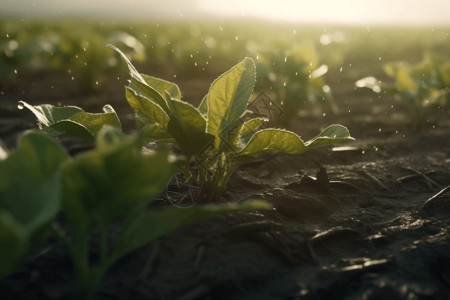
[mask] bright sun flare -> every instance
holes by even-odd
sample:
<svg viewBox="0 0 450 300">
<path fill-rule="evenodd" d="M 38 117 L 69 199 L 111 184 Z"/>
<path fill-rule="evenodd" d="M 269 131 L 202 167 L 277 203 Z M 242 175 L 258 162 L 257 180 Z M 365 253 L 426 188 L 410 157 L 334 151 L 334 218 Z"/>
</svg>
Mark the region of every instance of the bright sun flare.
<svg viewBox="0 0 450 300">
<path fill-rule="evenodd" d="M 284 21 L 291 22 L 295 21 L 306 22 L 317 22 L 357 24 L 387 23 L 396 24 L 405 24 L 449 23 L 448 13 L 450 10 L 450 1 L 442 0 L 432 0 L 426 1 L 416 0 L 379 0 L 375 1 L 365 0 L 307 0 L 296 1 L 290 0 L 254 0 L 242 1 L 238 0 L 218 1 L 214 1 L 200 0 L 199 6 L 206 12 L 210 12 L 225 16 L 244 16 L 255 17 L 277 21 Z"/>
</svg>

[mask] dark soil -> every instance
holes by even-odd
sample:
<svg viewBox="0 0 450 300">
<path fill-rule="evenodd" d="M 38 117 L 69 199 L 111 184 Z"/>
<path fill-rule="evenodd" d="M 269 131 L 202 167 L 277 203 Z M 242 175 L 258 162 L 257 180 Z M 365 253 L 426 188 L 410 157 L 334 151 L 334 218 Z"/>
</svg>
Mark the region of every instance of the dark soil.
<svg viewBox="0 0 450 300">
<path fill-rule="evenodd" d="M 227 203 L 250 199 L 265 199 L 274 206 L 273 210 L 219 216 L 181 228 L 122 259 L 107 273 L 98 290 L 98 299 L 291 299 L 450 299 L 450 193 L 446 190 L 436 197 L 432 197 L 450 185 L 450 108 L 438 108 L 430 110 L 428 120 L 420 130 L 413 130 L 407 107 L 390 97 L 352 88 L 355 77 L 330 77 L 329 82 L 341 113 L 336 115 L 318 112 L 306 106 L 300 117 L 292 122 L 291 128 L 306 139 L 314 136 L 322 128 L 336 122 L 348 127 L 355 141 L 315 150 L 298 156 L 276 155 L 243 167 L 234 174 L 222 201 Z M 38 76 L 23 77 L 12 86 L 5 87 L 0 98 L 0 137 L 10 149 L 14 147 L 18 132 L 34 127 L 35 121 L 29 112 L 17 110 L 17 101 L 22 99 L 33 104 L 58 103 L 81 106 L 89 111 L 99 111 L 102 105 L 109 103 L 118 111 L 126 128 L 133 128 L 133 116 L 125 101 L 122 80 L 111 82 L 93 94 L 79 93 L 74 83 L 64 83 L 59 75 L 45 74 Z M 22 266 L 12 275 L 0 281 L 1 299 L 67 299 L 72 292 L 73 274 L 70 260 L 54 240 L 49 240 Z M 177 78 L 186 100 L 201 99 L 213 78 L 200 79 Z M 169 192 L 156 201 L 157 205 L 171 205 L 169 201 L 180 201 Z M 91 146 L 76 142 L 66 142 L 72 154 Z M 182 204 L 188 205 L 194 200 L 187 196 Z"/>
</svg>

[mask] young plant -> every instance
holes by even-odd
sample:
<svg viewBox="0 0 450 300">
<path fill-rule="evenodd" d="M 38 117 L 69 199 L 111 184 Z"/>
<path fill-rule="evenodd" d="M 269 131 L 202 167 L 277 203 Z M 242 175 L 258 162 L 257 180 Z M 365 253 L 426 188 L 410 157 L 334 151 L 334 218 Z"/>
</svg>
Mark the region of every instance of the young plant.
<svg viewBox="0 0 450 300">
<path fill-rule="evenodd" d="M 162 148 L 152 151 L 142 151 L 139 136 L 126 136 L 117 128 L 105 126 L 97 133 L 97 148 L 71 159 L 66 151 L 53 140 L 42 132 L 27 132 L 21 137 L 18 149 L 10 154 L 0 148 L 0 241 L 0 277 L 10 274 L 35 246 L 44 239 L 50 228 L 67 250 L 73 261 L 78 293 L 88 298 L 93 298 L 98 284 L 109 267 L 125 255 L 159 237 L 183 225 L 222 213 L 268 208 L 267 203 L 259 201 L 245 202 L 238 205 L 226 207 L 211 205 L 182 208 L 170 208 L 154 212 L 146 210 L 146 206 L 162 192 L 178 167 L 178 160 L 169 153 L 168 149 Z M 68 222 L 70 235 L 56 223 L 56 214 L 62 209 Z M 109 230 L 113 225 L 120 229 L 118 237 L 112 242 L 108 234 Z M 94 236 L 98 236 L 100 241 L 98 248 L 94 248 L 91 241 Z"/>
<path fill-rule="evenodd" d="M 106 125 L 118 128 L 121 128 L 121 123 L 114 109 L 109 105 L 105 105 L 103 108 L 103 113 L 88 113 L 76 106 L 72 106 L 56 107 L 48 104 L 33 106 L 23 101 L 19 101 L 19 109 L 27 108 L 34 114 L 37 119 L 39 128 L 45 132 L 53 136 L 58 136 L 62 135 L 72 137 L 77 137 L 89 140 L 95 140 L 96 135 L 103 126 Z"/>
<path fill-rule="evenodd" d="M 258 158 L 265 154 L 282 152 L 292 154 L 299 154 L 314 147 L 353 139 L 346 128 L 340 125 L 331 125 L 310 141 L 303 142 L 299 136 L 293 132 L 271 128 L 258 130 L 265 120 L 262 118 L 249 118 L 247 106 L 255 84 L 255 64 L 251 58 L 247 58 L 222 75 L 213 82 L 208 93 L 197 108 L 181 99 L 181 92 L 176 84 L 157 78 L 139 73 L 122 52 L 116 47 L 109 45 L 119 53 L 129 69 L 131 80 L 126 90 L 127 101 L 134 110 L 139 127 L 144 136 L 151 141 L 177 144 L 186 157 L 186 161 L 181 167 L 189 183 L 202 187 L 204 198 L 212 201 L 217 200 L 223 193 L 230 177 L 237 168 L 243 164 Z M 190 168 L 193 159 L 197 163 L 195 168 Z"/>
<path fill-rule="evenodd" d="M 0 278 L 12 272 L 19 264 L 25 260 L 30 251 L 42 241 L 49 232 L 50 225 L 54 220 L 60 208 L 62 189 L 61 179 L 62 177 L 61 164 L 68 159 L 67 153 L 52 139 L 41 132 L 31 131 L 25 133 L 20 137 L 17 149 L 9 154 L 4 149 L 0 158 Z"/>
<path fill-rule="evenodd" d="M 367 87 L 378 93 L 383 91 L 394 95 L 406 103 L 410 108 L 415 126 L 419 128 L 424 125 L 427 111 L 432 107 L 440 106 L 444 107 L 450 104 L 450 91 L 448 87 L 450 86 L 450 60 L 427 52 L 421 62 L 413 65 L 403 62 L 392 62 L 384 65 L 384 72 L 395 80 L 394 84 L 385 84 L 373 77 L 366 77 L 356 82 L 356 87 Z"/>
<path fill-rule="evenodd" d="M 274 94 L 274 98 L 283 112 L 276 116 L 276 123 L 284 127 L 288 126 L 292 120 L 306 103 L 315 103 L 329 109 L 333 112 L 337 112 L 337 108 L 333 101 L 330 89 L 325 83 L 324 76 L 328 71 L 327 65 L 319 63 L 319 56 L 313 44 L 305 42 L 291 47 L 287 47 L 283 54 L 280 55 L 279 47 L 276 47 L 277 50 L 268 50 L 258 54 L 259 57 L 257 65 L 258 74 L 257 79 L 257 89 L 260 90 L 270 88 L 270 92 Z"/>
</svg>

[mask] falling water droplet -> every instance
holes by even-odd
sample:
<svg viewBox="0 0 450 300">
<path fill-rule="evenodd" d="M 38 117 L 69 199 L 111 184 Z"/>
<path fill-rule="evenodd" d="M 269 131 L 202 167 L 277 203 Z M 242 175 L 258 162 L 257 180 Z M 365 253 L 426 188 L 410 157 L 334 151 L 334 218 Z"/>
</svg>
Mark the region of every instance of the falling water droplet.
<svg viewBox="0 0 450 300">
<path fill-rule="evenodd" d="M 240 39 L 239 38 L 237 35 L 235 38 L 236 41 Z"/>
<path fill-rule="evenodd" d="M 339 72 L 342 72 L 343 71 L 343 67 L 341 65 Z"/>
<path fill-rule="evenodd" d="M 285 82 L 284 81 L 283 86 L 286 87 L 287 83 Z"/>
<path fill-rule="evenodd" d="M 96 83 L 94 84 L 99 85 L 99 82 L 97 81 L 94 82 Z"/>
<path fill-rule="evenodd" d="M 17 74 L 18 74 L 18 73 L 17 69 L 14 69 L 14 73 Z"/>
<path fill-rule="evenodd" d="M 325 111 L 322 115 L 324 118 L 326 115 Z"/>
<path fill-rule="evenodd" d="M 284 61 L 286 64 L 287 60 L 287 56 L 285 56 Z"/>
</svg>

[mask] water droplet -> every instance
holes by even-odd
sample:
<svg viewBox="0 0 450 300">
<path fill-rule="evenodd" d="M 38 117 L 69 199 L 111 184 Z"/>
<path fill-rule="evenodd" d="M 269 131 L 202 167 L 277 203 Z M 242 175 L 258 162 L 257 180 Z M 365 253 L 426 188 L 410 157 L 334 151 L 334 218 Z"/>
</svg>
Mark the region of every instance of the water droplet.
<svg viewBox="0 0 450 300">
<path fill-rule="evenodd" d="M 223 31 L 223 27 L 221 26 L 219 26 L 220 31 Z"/>
<path fill-rule="evenodd" d="M 325 111 L 322 115 L 324 118 L 326 115 Z"/>
<path fill-rule="evenodd" d="M 399 131 L 397 130 L 396 129 L 395 134 L 398 134 Z"/>
<path fill-rule="evenodd" d="M 99 85 L 99 82 L 97 81 L 94 82 L 96 83 L 94 84 Z"/>
<path fill-rule="evenodd" d="M 339 72 L 342 72 L 343 71 L 343 67 L 341 65 Z"/>
<path fill-rule="evenodd" d="M 72 80 L 76 79 L 72 76 L 71 79 Z"/>
<path fill-rule="evenodd" d="M 378 59 L 380 62 L 382 59 L 381 55 Z"/>
<path fill-rule="evenodd" d="M 178 75 L 174 74 L 173 77 L 176 78 L 177 76 Z"/>
<path fill-rule="evenodd" d="M 365 150 L 362 150 L 362 152 L 360 152 L 364 155 L 365 154 Z"/>
<path fill-rule="evenodd" d="M 382 130 L 383 129 L 379 128 L 378 132 L 381 132 Z"/>
<path fill-rule="evenodd" d="M 193 54 L 190 54 L 190 57 L 193 58 Z"/>
<path fill-rule="evenodd" d="M 9 38 L 9 35 L 10 34 L 6 33 L 6 38 Z"/>
<path fill-rule="evenodd" d="M 285 82 L 284 81 L 283 86 L 286 87 L 287 83 Z"/>
<path fill-rule="evenodd" d="M 237 35 L 235 38 L 236 41 L 240 39 L 239 38 Z"/>
<path fill-rule="evenodd" d="M 197 62 L 194 62 L 194 66 L 197 66 L 198 65 Z"/>
<path fill-rule="evenodd" d="M 14 69 L 14 73 L 17 74 L 18 74 L 18 73 L 17 69 Z"/>
<path fill-rule="evenodd" d="M 286 64 L 287 60 L 287 56 L 285 56 L 284 61 Z"/>
<path fill-rule="evenodd" d="M 19 101 L 18 103 L 18 107 L 17 105 L 18 109 L 22 110 L 23 109 L 24 109 L 25 106 L 23 101 Z"/>
</svg>

